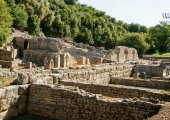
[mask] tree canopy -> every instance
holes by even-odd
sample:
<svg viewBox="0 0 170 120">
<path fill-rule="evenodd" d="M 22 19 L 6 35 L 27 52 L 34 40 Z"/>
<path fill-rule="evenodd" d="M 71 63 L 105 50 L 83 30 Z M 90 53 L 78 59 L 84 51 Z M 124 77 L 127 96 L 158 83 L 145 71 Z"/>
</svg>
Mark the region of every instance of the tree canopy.
<svg viewBox="0 0 170 120">
<path fill-rule="evenodd" d="M 149 47 L 149 44 L 145 41 L 145 37 L 146 38 L 144 34 L 136 33 L 129 33 L 127 34 L 120 39 L 119 44 L 120 45 L 131 47 L 132 47 L 136 49 L 137 49 L 138 53 L 141 54 L 145 52 Z"/>
<path fill-rule="evenodd" d="M 5 42 L 7 39 L 10 33 L 10 28 L 12 24 L 12 18 L 9 12 L 9 10 L 7 6 L 5 1 L 4 0 L 0 0 L 0 47 L 4 42 L 5 44 Z"/>
<path fill-rule="evenodd" d="M 150 42 L 155 46 L 155 50 L 156 48 L 158 52 L 163 53 L 168 52 L 170 51 L 169 47 L 170 49 L 170 25 L 166 24 L 159 24 L 161 25 L 156 25 L 156 26 L 149 29 Z"/>
<path fill-rule="evenodd" d="M 102 46 L 108 49 L 113 48 L 117 45 L 122 45 L 136 48 L 141 55 L 144 52 L 150 53 L 159 52 L 170 52 L 170 25 L 164 24 L 157 25 L 148 29 L 147 27 L 139 24 L 134 23 L 128 24 L 124 22 L 111 17 L 104 12 L 96 9 L 90 6 L 83 4 L 78 3 L 78 0 L 17 0 L 5 0 L 9 6 L 9 10 L 4 0 L 0 0 L 0 46 L 4 43 L 9 34 L 11 25 L 15 28 L 23 31 L 25 30 L 34 35 L 39 35 L 42 33 L 47 36 L 54 37 L 72 37 L 76 42 L 80 42 L 84 43 L 98 47 Z M 12 18 L 13 20 L 13 26 L 12 23 Z"/>
</svg>

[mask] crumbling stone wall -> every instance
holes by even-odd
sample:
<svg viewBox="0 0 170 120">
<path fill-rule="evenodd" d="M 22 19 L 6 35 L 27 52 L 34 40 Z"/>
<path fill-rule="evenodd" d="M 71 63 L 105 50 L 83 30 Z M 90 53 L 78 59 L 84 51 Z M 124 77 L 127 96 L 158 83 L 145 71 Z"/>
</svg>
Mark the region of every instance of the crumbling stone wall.
<svg viewBox="0 0 170 120">
<path fill-rule="evenodd" d="M 53 71 L 52 69 L 52 73 L 55 74 L 57 73 L 58 75 L 54 78 L 58 79 L 55 81 L 62 80 L 69 80 L 73 81 L 71 80 L 83 81 L 87 81 L 93 83 L 104 84 L 108 84 L 110 81 L 110 77 L 114 76 L 115 77 L 129 77 L 131 74 L 132 66 L 127 64 L 118 65 L 114 64 L 115 65 L 109 65 L 111 66 L 103 65 L 102 67 L 102 65 L 95 68 L 89 69 L 73 70 L 70 72 L 60 73 L 59 75 L 59 71 L 54 69 Z"/>
<path fill-rule="evenodd" d="M 28 112 L 32 114 L 45 117 L 50 118 L 65 120 L 69 119 L 70 120 L 85 120 L 89 119 L 98 120 L 119 120 L 117 119 L 126 120 L 135 119 L 142 120 L 147 118 L 148 117 L 152 116 L 158 112 L 161 107 L 161 105 L 148 102 L 139 101 L 127 100 L 126 99 L 125 103 L 123 99 L 118 99 L 108 98 L 103 96 L 85 92 L 85 91 L 79 89 L 75 89 L 74 87 L 55 86 L 35 85 L 31 85 L 30 90 L 28 109 Z"/>
<path fill-rule="evenodd" d="M 119 46 L 114 49 L 116 50 L 105 50 L 103 47 L 97 48 L 87 45 L 79 43 L 70 43 L 64 42 L 64 40 L 58 38 L 38 37 L 39 38 L 26 39 L 18 37 L 14 39 L 14 45 L 18 50 L 20 54 L 20 58 L 23 58 L 24 61 L 27 62 L 31 62 L 35 63 L 40 66 L 41 66 L 44 64 L 41 62 L 44 56 L 45 56 L 49 59 L 53 59 L 59 55 L 56 54 L 63 54 L 67 53 L 74 58 L 79 58 L 83 56 L 87 58 L 86 62 L 80 62 L 79 60 L 81 59 L 77 59 L 78 61 L 79 63 L 92 64 L 99 64 L 107 62 L 109 63 L 112 62 L 124 62 L 130 60 L 136 60 L 138 59 L 137 52 L 134 48 L 130 48 Z M 70 59 L 69 61 L 72 60 L 74 59 Z M 61 66 L 63 64 L 62 62 Z"/>
<path fill-rule="evenodd" d="M 64 80 L 59 83 L 66 86 L 74 86 L 79 87 L 79 88 L 87 91 L 88 92 L 94 93 L 97 94 L 101 94 L 105 96 L 113 97 L 118 98 L 135 98 L 133 97 L 142 98 L 140 97 L 148 98 L 152 98 L 157 99 L 162 101 L 166 101 L 170 102 L 170 95 L 165 93 L 166 92 L 159 90 L 161 91 L 155 91 L 151 89 L 141 88 L 129 87 L 125 86 L 111 85 L 105 85 L 93 84 L 86 82 L 79 82 L 75 81 L 69 82 L 71 81 L 64 81 Z"/>
<path fill-rule="evenodd" d="M 16 86 L 18 85 L 14 85 L 12 86 L 5 87 L 2 89 L 0 89 L 0 119 L 3 120 L 7 120 L 22 114 L 26 112 L 27 110 L 28 95 L 29 89 L 28 91 L 29 85 L 22 85 Z"/>
<path fill-rule="evenodd" d="M 134 69 L 135 74 L 136 73 L 140 73 L 145 72 L 146 73 L 146 77 L 163 77 L 163 71 L 164 73 L 162 66 L 161 68 L 160 64 L 155 65 L 151 65 L 139 64 L 140 65 L 136 65 Z"/>
<path fill-rule="evenodd" d="M 124 85 L 129 86 L 143 87 L 146 88 L 158 89 L 162 89 L 165 90 L 170 88 L 170 81 L 166 80 L 155 80 L 145 79 L 129 78 L 125 78 L 111 77 L 110 82 L 110 84 Z"/>
<path fill-rule="evenodd" d="M 117 60 L 118 62 L 122 62 L 132 60 L 138 60 L 138 57 L 137 50 L 133 48 L 130 48 L 122 46 L 116 46 L 114 50 L 115 54 L 117 54 Z"/>
<path fill-rule="evenodd" d="M 17 57 L 17 53 L 16 49 L 11 48 L 11 46 L 7 46 L 1 49 L 0 50 L 0 65 L 2 65 L 2 67 L 7 68 L 11 68 L 19 66 L 18 65 L 18 61 L 14 59 Z"/>
</svg>

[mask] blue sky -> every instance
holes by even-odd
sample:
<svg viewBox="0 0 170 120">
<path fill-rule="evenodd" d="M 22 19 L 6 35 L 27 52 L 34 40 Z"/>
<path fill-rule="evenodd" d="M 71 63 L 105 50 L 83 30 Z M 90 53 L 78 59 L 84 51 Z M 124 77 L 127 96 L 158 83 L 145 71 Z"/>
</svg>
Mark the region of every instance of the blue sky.
<svg viewBox="0 0 170 120">
<path fill-rule="evenodd" d="M 106 14 L 110 15 L 118 20 L 123 20 L 124 22 L 131 23 L 140 23 L 138 24 L 149 26 L 147 27 L 153 26 L 159 23 L 159 21 L 166 21 L 169 19 L 165 19 L 162 17 L 162 13 L 170 13 L 170 0 L 79 0 L 80 3 L 86 4 L 94 7 L 95 8 L 106 12 Z"/>
</svg>

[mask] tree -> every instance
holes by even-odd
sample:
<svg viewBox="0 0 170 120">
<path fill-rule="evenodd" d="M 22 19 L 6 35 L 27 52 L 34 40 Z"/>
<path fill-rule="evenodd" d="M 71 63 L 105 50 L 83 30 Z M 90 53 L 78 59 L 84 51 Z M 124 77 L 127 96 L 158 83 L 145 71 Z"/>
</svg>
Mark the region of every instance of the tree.
<svg viewBox="0 0 170 120">
<path fill-rule="evenodd" d="M 10 28 L 12 24 L 12 17 L 10 15 L 9 10 L 7 6 L 5 1 L 4 0 L 0 0 L 0 46 L 2 46 L 2 44 L 6 42 L 8 37 L 10 33 Z"/>
<path fill-rule="evenodd" d="M 24 30 L 27 26 L 28 16 L 27 12 L 25 10 L 24 6 L 19 5 L 15 5 L 11 10 L 11 14 L 13 18 L 13 25 L 16 29 L 17 28 L 21 30 Z"/>
<path fill-rule="evenodd" d="M 69 4 L 73 5 L 77 3 L 79 1 L 77 0 L 64 0 L 66 4 Z"/>
<path fill-rule="evenodd" d="M 149 33 L 150 38 L 153 43 L 158 51 L 159 52 L 161 53 L 168 52 L 168 48 L 170 47 L 170 25 L 166 24 L 160 24 L 162 25 L 157 25 L 154 27 L 150 28 Z"/>
<path fill-rule="evenodd" d="M 27 27 L 28 32 L 34 35 L 38 35 L 40 32 L 41 31 L 40 26 L 40 21 L 38 17 L 39 16 L 33 15 L 31 15 L 28 19 L 28 29 Z"/>
<path fill-rule="evenodd" d="M 127 46 L 128 47 L 132 47 L 136 49 L 137 49 L 137 50 L 140 55 L 146 51 L 149 47 L 149 45 L 145 40 L 145 35 L 138 33 L 129 33 L 127 34 L 120 39 L 119 44 L 120 45 Z"/>
</svg>

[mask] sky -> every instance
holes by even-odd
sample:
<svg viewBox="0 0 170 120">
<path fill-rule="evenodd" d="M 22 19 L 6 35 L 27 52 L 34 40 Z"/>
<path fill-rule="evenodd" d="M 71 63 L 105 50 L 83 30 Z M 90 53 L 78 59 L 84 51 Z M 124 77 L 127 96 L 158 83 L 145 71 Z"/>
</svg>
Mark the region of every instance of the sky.
<svg viewBox="0 0 170 120">
<path fill-rule="evenodd" d="M 105 11 L 107 15 L 109 15 L 117 19 L 118 20 L 122 20 L 127 23 L 138 23 L 142 25 L 144 25 L 148 27 L 153 26 L 160 23 L 160 21 L 170 21 L 170 17 L 169 19 L 166 19 L 162 17 L 162 13 L 169 13 L 170 16 L 170 0 L 79 0 L 79 4 L 80 3 L 86 4 L 95 8 L 99 10 Z"/>
</svg>

